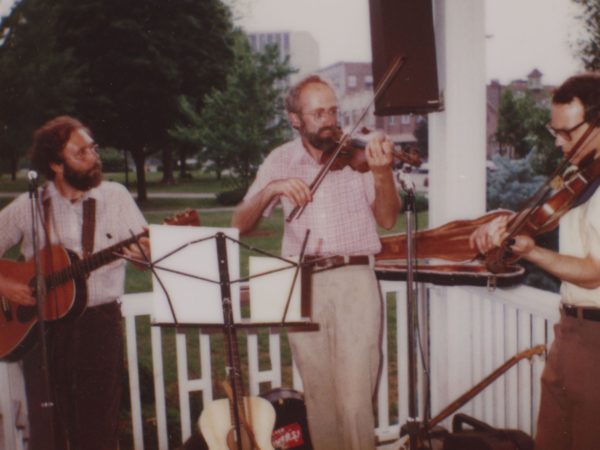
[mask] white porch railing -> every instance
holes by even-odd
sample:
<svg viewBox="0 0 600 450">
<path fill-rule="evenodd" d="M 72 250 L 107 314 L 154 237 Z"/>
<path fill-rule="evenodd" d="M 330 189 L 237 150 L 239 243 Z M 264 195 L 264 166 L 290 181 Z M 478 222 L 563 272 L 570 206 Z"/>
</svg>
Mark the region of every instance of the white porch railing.
<svg viewBox="0 0 600 450">
<path fill-rule="evenodd" d="M 20 366 L 16 363 L 0 363 L 0 449 L 5 450 L 23 450 L 26 440 L 25 434 L 26 426 L 26 404 L 24 394 L 24 389 Z"/>
<path fill-rule="evenodd" d="M 469 287 L 442 287 L 421 285 L 419 294 L 420 328 L 426 339 L 422 340 L 430 375 L 430 391 L 429 404 L 434 415 L 516 353 L 537 344 L 550 343 L 553 338 L 552 325 L 558 318 L 558 295 L 523 286 L 510 289 L 489 291 L 485 288 Z M 198 361 L 189 361 L 186 333 L 176 333 L 175 343 L 179 403 L 171 406 L 179 411 L 181 422 L 180 431 L 167 428 L 167 401 L 162 351 L 171 351 L 164 345 L 163 330 L 157 327 L 150 327 L 150 355 L 142 354 L 137 341 L 140 331 L 135 319 L 151 314 L 151 295 L 142 293 L 123 296 L 123 310 L 126 328 L 133 439 L 135 450 L 145 449 L 143 428 L 144 420 L 155 423 L 158 449 L 168 450 L 169 432 L 179 432 L 184 440 L 190 435 L 197 418 L 191 416 L 190 395 L 200 393 L 204 404 L 214 398 L 211 362 L 211 350 L 211 336 L 198 332 L 199 350 Z M 384 363 L 378 394 L 376 434 L 380 441 L 395 440 L 408 417 L 406 309 L 406 290 L 404 282 L 381 281 L 381 286 L 387 306 L 383 347 Z M 539 379 L 543 365 L 542 358 L 534 358 L 531 362 L 521 361 L 460 410 L 496 426 L 521 429 L 531 434 L 535 433 L 535 422 L 539 400 Z M 247 344 L 250 394 L 257 395 L 266 382 L 273 388 L 282 386 L 282 367 L 280 335 L 273 331 L 268 338 L 268 364 L 259 363 L 259 346 L 257 333 L 248 333 Z M 142 411 L 139 359 L 151 357 L 155 404 L 150 418 Z M 4 450 L 22 449 L 22 436 L 14 431 L 14 408 L 5 399 L 5 389 L 0 403 L 4 433 Z M 419 369 L 419 410 L 422 415 L 427 398 L 424 377 Z M 291 387 L 301 390 L 301 380 L 294 369 Z M 198 367 L 199 377 L 189 376 L 191 363 Z M 4 366 L 0 364 L 0 383 L 4 383 Z"/>
<path fill-rule="evenodd" d="M 522 286 L 514 289 L 489 291 L 485 288 L 465 287 L 424 287 L 420 294 L 421 330 L 428 329 L 428 343 L 424 345 L 430 351 L 431 403 L 433 415 L 516 353 L 537 344 L 550 343 L 553 337 L 551 324 L 558 319 L 558 295 Z M 385 329 L 383 342 L 384 364 L 378 393 L 377 426 L 376 433 L 380 441 L 396 439 L 408 416 L 406 321 L 406 289 L 404 283 L 383 281 L 381 287 L 388 306 L 385 311 L 397 317 L 386 317 L 385 326 L 395 326 L 395 334 Z M 533 434 L 539 399 L 539 378 L 543 365 L 543 359 L 535 358 L 532 363 L 523 360 L 460 410 L 496 426 L 518 428 Z M 213 399 L 213 383 L 211 379 L 210 336 L 200 334 L 200 378 L 189 378 L 185 334 L 177 334 L 176 343 L 182 439 L 188 438 L 195 423 L 190 416 L 190 393 L 200 391 L 204 403 Z M 123 298 L 123 314 L 126 319 L 134 442 L 136 450 L 144 449 L 137 363 L 135 316 L 149 314 L 151 306 L 147 294 L 133 294 Z M 282 382 L 281 346 L 279 333 L 274 332 L 269 335 L 270 369 L 259 369 L 258 337 L 251 333 L 247 337 L 250 393 L 257 396 L 261 383 L 270 383 L 271 388 L 280 387 Z M 155 387 L 157 432 L 160 449 L 167 449 L 168 434 L 164 413 L 166 409 L 162 370 L 161 330 L 153 326 L 151 330 Z M 419 375 L 420 411 L 425 410 L 424 379 Z M 301 391 L 301 382 L 295 369 L 292 387 Z M 390 362 L 397 363 L 398 370 L 390 370 Z M 397 339 L 390 343 L 387 338 L 394 335 Z"/>
</svg>

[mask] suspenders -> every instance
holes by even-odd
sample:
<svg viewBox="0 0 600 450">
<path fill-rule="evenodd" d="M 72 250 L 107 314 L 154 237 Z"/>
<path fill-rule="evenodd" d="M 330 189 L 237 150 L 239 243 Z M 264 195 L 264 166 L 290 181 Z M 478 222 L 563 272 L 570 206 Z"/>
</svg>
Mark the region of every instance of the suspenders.
<svg viewBox="0 0 600 450">
<path fill-rule="evenodd" d="M 96 204 L 96 200 L 93 198 L 88 198 L 83 203 L 83 220 L 81 236 L 81 241 L 83 253 L 83 258 L 93 253 L 95 232 Z M 46 238 L 46 244 L 50 244 L 50 226 L 52 222 L 50 217 L 51 211 L 51 199 L 47 194 L 47 184 L 45 184 L 42 190 L 42 201 L 44 216 L 43 224 Z"/>
</svg>

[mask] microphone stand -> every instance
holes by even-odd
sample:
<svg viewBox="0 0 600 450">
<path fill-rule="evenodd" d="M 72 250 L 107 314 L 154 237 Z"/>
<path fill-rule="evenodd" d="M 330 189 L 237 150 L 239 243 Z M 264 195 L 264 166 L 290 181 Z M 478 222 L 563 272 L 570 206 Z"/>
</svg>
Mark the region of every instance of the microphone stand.
<svg viewBox="0 0 600 450">
<path fill-rule="evenodd" d="M 40 217 L 38 208 L 39 204 L 38 185 L 37 187 L 38 174 L 34 171 L 29 171 L 28 175 L 29 183 L 29 194 L 31 207 L 32 229 L 32 243 L 35 272 L 35 295 L 41 355 L 41 370 L 43 377 L 41 381 L 44 385 L 41 397 L 41 401 L 40 405 L 47 419 L 48 429 L 48 440 L 47 444 L 49 449 L 55 448 L 54 425 L 54 404 L 51 397 L 50 381 L 44 309 L 46 292 L 45 278 L 42 270 L 39 243 L 39 237 L 38 226 L 44 219 Z"/>
<path fill-rule="evenodd" d="M 416 300 L 414 293 L 414 228 L 416 208 L 414 190 L 414 185 L 410 186 L 402 180 L 400 180 L 403 189 L 406 193 L 405 206 L 405 213 L 407 244 L 406 256 L 407 262 L 407 275 L 406 279 L 407 299 L 407 329 L 408 337 L 407 341 L 408 349 L 408 389 L 409 399 L 408 406 L 408 416 L 406 428 L 410 439 L 410 450 L 416 450 L 420 429 L 420 424 L 418 420 L 417 377 L 417 346 L 418 314 Z"/>
</svg>

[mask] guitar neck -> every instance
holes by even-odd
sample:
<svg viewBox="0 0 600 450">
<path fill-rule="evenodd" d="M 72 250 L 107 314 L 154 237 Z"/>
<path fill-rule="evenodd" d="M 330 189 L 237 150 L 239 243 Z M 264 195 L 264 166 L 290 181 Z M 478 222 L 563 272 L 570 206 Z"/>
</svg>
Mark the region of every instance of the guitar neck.
<svg viewBox="0 0 600 450">
<path fill-rule="evenodd" d="M 148 236 L 148 232 L 145 231 L 95 253 L 81 260 L 77 260 L 70 265 L 56 272 L 47 275 L 46 280 L 46 284 L 48 288 L 52 288 L 62 284 L 72 279 L 83 276 L 99 268 L 116 260 L 120 257 L 120 251 L 138 240 L 142 237 Z"/>
<path fill-rule="evenodd" d="M 242 418 L 246 417 L 244 402 L 245 392 L 242 380 L 242 371 L 238 348 L 237 334 L 234 328 L 228 338 L 232 342 L 228 342 L 231 349 L 231 356 L 230 367 L 231 373 L 230 380 L 235 393 L 232 399 L 230 397 L 230 413 L 233 424 L 235 419 L 234 414 L 234 407 L 233 403 L 235 398 L 238 413 Z"/>
</svg>

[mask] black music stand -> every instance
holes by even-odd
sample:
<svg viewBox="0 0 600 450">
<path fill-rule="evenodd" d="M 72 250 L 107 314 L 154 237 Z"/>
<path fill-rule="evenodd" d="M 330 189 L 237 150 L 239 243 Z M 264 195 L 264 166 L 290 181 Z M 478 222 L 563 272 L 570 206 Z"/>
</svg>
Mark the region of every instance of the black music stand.
<svg viewBox="0 0 600 450">
<path fill-rule="evenodd" d="M 230 365 L 227 370 L 232 388 L 232 397 L 234 424 L 237 436 L 242 436 L 240 413 L 238 409 L 239 401 L 239 392 L 235 387 L 241 379 L 241 373 L 235 370 L 231 363 L 234 359 L 234 354 L 237 353 L 236 331 L 241 328 L 290 327 L 295 331 L 317 331 L 319 326 L 310 319 L 297 321 L 286 321 L 290 303 L 298 277 L 302 277 L 303 259 L 304 253 L 309 233 L 306 234 L 298 262 L 283 258 L 260 249 L 246 245 L 240 241 L 229 236 L 221 230 L 209 236 L 190 241 L 176 248 L 154 261 L 150 261 L 145 254 L 145 260 L 136 260 L 122 256 L 126 259 L 147 266 L 152 272 L 156 280 L 166 297 L 173 319 L 172 323 L 161 322 L 153 323 L 153 326 L 204 328 L 222 330 L 226 338 L 228 358 Z M 231 285 L 291 268 L 294 267 L 293 279 L 280 322 L 254 322 L 243 319 L 237 322 L 234 318 Z M 220 289 L 221 305 L 223 317 L 223 323 L 193 323 L 183 322 L 178 319 L 173 302 L 158 272 L 162 271 L 183 276 L 218 285 Z M 215 240 L 218 271 L 218 279 L 212 279 L 159 265 L 169 257 L 192 245 L 211 240 Z M 253 275 L 235 280 L 230 280 L 227 245 L 228 241 L 252 251 L 286 262 L 288 266 Z M 310 292 L 302 296 L 301 311 L 310 313 Z M 238 450 L 242 450 L 242 439 L 237 439 L 236 443 Z"/>
</svg>

